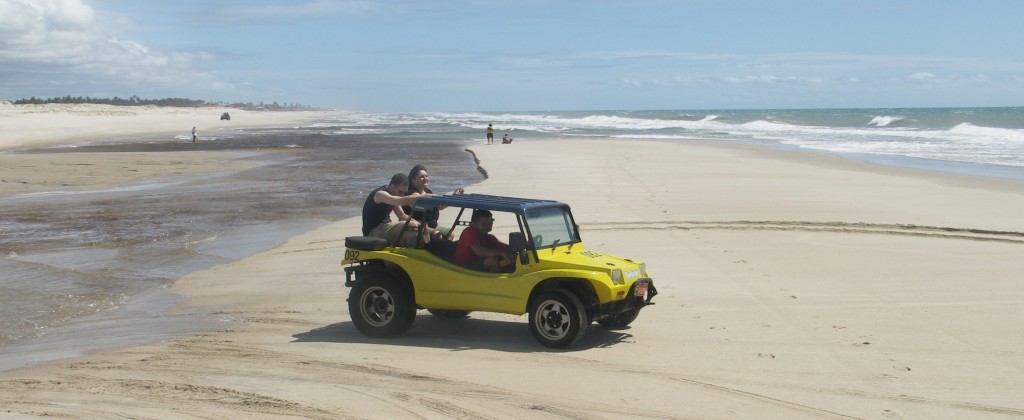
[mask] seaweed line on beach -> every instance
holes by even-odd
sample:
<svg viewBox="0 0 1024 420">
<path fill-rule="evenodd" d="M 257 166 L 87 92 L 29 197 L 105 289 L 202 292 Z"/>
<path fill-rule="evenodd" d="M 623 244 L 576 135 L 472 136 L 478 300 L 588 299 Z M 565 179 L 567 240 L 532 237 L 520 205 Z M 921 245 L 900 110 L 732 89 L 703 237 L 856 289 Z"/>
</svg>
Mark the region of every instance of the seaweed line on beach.
<svg viewBox="0 0 1024 420">
<path fill-rule="evenodd" d="M 881 234 L 932 237 L 948 239 L 961 239 L 981 241 L 991 241 L 1024 244 L 1024 232 L 985 230 L 984 229 L 925 226 L 910 224 L 879 224 L 860 222 L 820 222 L 798 221 L 665 221 L 656 223 L 646 222 L 622 222 L 596 223 L 581 225 L 594 230 L 700 230 L 720 229 L 725 230 L 763 230 L 829 232 Z"/>
<path fill-rule="evenodd" d="M 485 180 L 489 178 L 488 172 L 481 165 L 481 161 L 473 151 L 467 148 L 468 149 L 463 149 L 466 151 L 473 157 L 477 170 L 481 173 Z"/>
</svg>

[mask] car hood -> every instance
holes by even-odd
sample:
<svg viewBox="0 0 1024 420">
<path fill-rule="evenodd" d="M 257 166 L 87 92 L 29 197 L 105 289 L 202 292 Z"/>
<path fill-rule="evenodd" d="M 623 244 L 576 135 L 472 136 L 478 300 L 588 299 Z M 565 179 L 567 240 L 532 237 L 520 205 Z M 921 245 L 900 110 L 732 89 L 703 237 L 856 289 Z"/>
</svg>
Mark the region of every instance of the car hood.
<svg viewBox="0 0 1024 420">
<path fill-rule="evenodd" d="M 625 272 L 631 270 L 637 270 L 642 262 L 614 256 L 596 251 L 582 249 L 578 244 L 573 249 L 567 246 L 555 248 L 553 252 L 549 249 L 542 250 L 538 251 L 539 255 L 542 260 L 563 264 L 572 268 L 593 270 L 600 271 L 610 271 L 617 268 Z"/>
</svg>

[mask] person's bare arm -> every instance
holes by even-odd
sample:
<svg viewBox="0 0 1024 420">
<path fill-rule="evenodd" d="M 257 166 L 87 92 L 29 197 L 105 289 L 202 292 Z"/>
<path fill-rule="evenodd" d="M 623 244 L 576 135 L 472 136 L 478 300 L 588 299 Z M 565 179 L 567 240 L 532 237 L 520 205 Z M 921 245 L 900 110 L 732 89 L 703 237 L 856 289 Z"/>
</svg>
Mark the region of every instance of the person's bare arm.
<svg viewBox="0 0 1024 420">
<path fill-rule="evenodd" d="M 481 244 L 474 244 L 470 246 L 475 255 L 485 258 L 495 256 L 500 256 L 501 252 L 497 250 L 487 247 Z"/>
<path fill-rule="evenodd" d="M 459 187 L 454 189 L 449 193 L 443 194 L 446 195 L 460 195 L 465 193 L 465 191 L 463 188 Z M 439 210 L 443 210 L 447 208 L 449 206 L 439 206 L 438 208 Z"/>
<path fill-rule="evenodd" d="M 513 255 L 506 250 L 501 250 L 487 247 L 481 244 L 473 244 L 471 247 L 472 251 L 479 257 L 483 258 L 496 257 L 500 258 L 500 265 L 503 266 L 513 263 Z"/>
<path fill-rule="evenodd" d="M 472 252 L 480 257 L 493 257 L 491 256 L 504 257 L 512 254 L 507 250 L 491 248 L 479 243 L 471 245 Z"/>
<path fill-rule="evenodd" d="M 393 212 L 399 221 L 403 221 L 409 218 L 409 215 L 404 212 L 403 206 L 399 205 L 395 205 L 394 207 L 393 205 Z"/>
<path fill-rule="evenodd" d="M 430 196 L 433 194 L 424 194 L 416 193 L 405 196 L 396 196 L 391 194 L 385 190 L 381 190 L 374 194 L 374 203 L 382 203 L 389 204 L 393 206 L 412 205 L 419 197 Z"/>
</svg>

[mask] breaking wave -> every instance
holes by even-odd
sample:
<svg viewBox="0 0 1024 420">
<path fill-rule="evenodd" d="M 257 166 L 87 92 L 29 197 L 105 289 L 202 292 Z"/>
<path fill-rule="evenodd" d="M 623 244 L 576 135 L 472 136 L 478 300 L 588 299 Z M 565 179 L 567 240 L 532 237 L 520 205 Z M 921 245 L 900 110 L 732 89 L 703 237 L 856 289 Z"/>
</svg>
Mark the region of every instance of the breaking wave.
<svg viewBox="0 0 1024 420">
<path fill-rule="evenodd" d="M 894 116 L 876 116 L 867 124 L 874 125 L 878 127 L 884 127 L 891 126 L 895 125 L 904 121 L 905 119 L 904 117 Z"/>
</svg>

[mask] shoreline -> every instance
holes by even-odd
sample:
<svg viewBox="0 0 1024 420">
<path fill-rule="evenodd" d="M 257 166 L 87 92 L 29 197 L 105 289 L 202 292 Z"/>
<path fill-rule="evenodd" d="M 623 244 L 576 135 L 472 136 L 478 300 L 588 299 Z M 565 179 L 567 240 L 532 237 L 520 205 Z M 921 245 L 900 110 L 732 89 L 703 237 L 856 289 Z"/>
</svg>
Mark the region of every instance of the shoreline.
<svg viewBox="0 0 1024 420">
<path fill-rule="evenodd" d="M 1024 287 L 1016 280 L 1024 267 L 1018 256 L 1024 243 L 1024 182 L 945 174 L 858 162 L 824 152 L 796 153 L 759 146 L 620 140 L 567 139 L 469 147 L 488 179 L 472 186 L 473 192 L 555 199 L 571 204 L 588 248 L 647 261 L 661 294 L 628 330 L 611 331 L 592 326 L 580 348 L 562 352 L 540 350 L 529 335 L 523 317 L 481 313 L 453 323 L 421 313 L 407 335 L 390 341 L 362 337 L 348 321 L 340 260 L 345 236 L 358 231 L 359 218 L 342 220 L 296 236 L 280 247 L 178 279 L 169 290 L 188 298 L 174 313 L 183 316 L 211 311 L 226 321 L 224 327 L 178 339 L 111 349 L 0 374 L 0 401 L 12 415 L 238 416 L 373 417 L 408 418 L 451 416 L 521 418 L 539 414 L 582 417 L 761 417 L 814 418 L 819 416 L 949 418 L 986 414 L 1021 416 L 1024 410 L 1014 391 L 1024 385 L 1024 343 L 1014 314 L 1024 301 Z M 615 372 L 616 401 L 607 400 L 608 372 Z"/>
<path fill-rule="evenodd" d="M 14 149 L 124 140 L 128 138 L 140 136 L 182 135 L 191 138 L 191 128 L 196 127 L 201 138 L 215 131 L 297 124 L 327 115 L 342 114 L 346 111 L 249 111 L 235 108 L 219 107 L 186 108 L 147 106 L 123 106 L 92 104 L 61 104 L 17 105 L 0 103 L 0 120 L 5 126 L 4 138 L 0 143 L 0 153 Z M 231 114 L 232 120 L 219 120 L 223 111 Z"/>
<path fill-rule="evenodd" d="M 0 155 L 15 150 L 24 149 L 123 141 L 136 137 L 174 136 L 184 139 L 190 137 L 190 126 L 198 126 L 200 139 L 213 133 L 244 129 L 295 125 L 332 115 L 343 115 L 351 112 L 340 110 L 297 111 L 252 111 L 223 107 L 205 107 L 193 108 L 146 106 L 123 106 L 92 104 L 57 104 L 17 105 L 0 102 L 0 121 L 5 123 L 7 133 L 0 143 Z M 681 139 L 672 140 L 652 138 L 623 139 L 611 137 L 587 138 L 592 141 L 659 141 L 684 143 L 745 144 L 796 152 L 826 153 L 846 159 L 893 167 L 914 169 L 924 171 L 1018 181 L 1024 181 L 1024 167 L 938 160 L 897 155 L 829 151 L 766 141 L 751 140 Z M 526 141 L 549 141 L 571 140 L 571 138 L 537 136 Z M 225 121 L 219 120 L 221 112 L 230 112 L 233 120 Z"/>
<path fill-rule="evenodd" d="M 940 180 L 951 185 L 976 185 L 986 187 L 998 186 L 1002 190 L 1008 189 L 1012 190 L 1024 183 L 1024 168 L 973 163 L 942 161 L 905 156 L 843 153 L 778 144 L 767 144 L 752 142 L 735 143 L 741 146 L 746 145 L 780 153 L 772 154 L 775 158 L 797 162 L 818 162 L 827 161 L 829 165 L 846 167 L 857 170 L 928 179 Z M 696 141 L 710 146 L 721 144 L 712 140 Z M 808 155 L 809 159 L 799 158 L 801 154 Z M 979 181 L 977 185 L 973 180 Z"/>
</svg>

